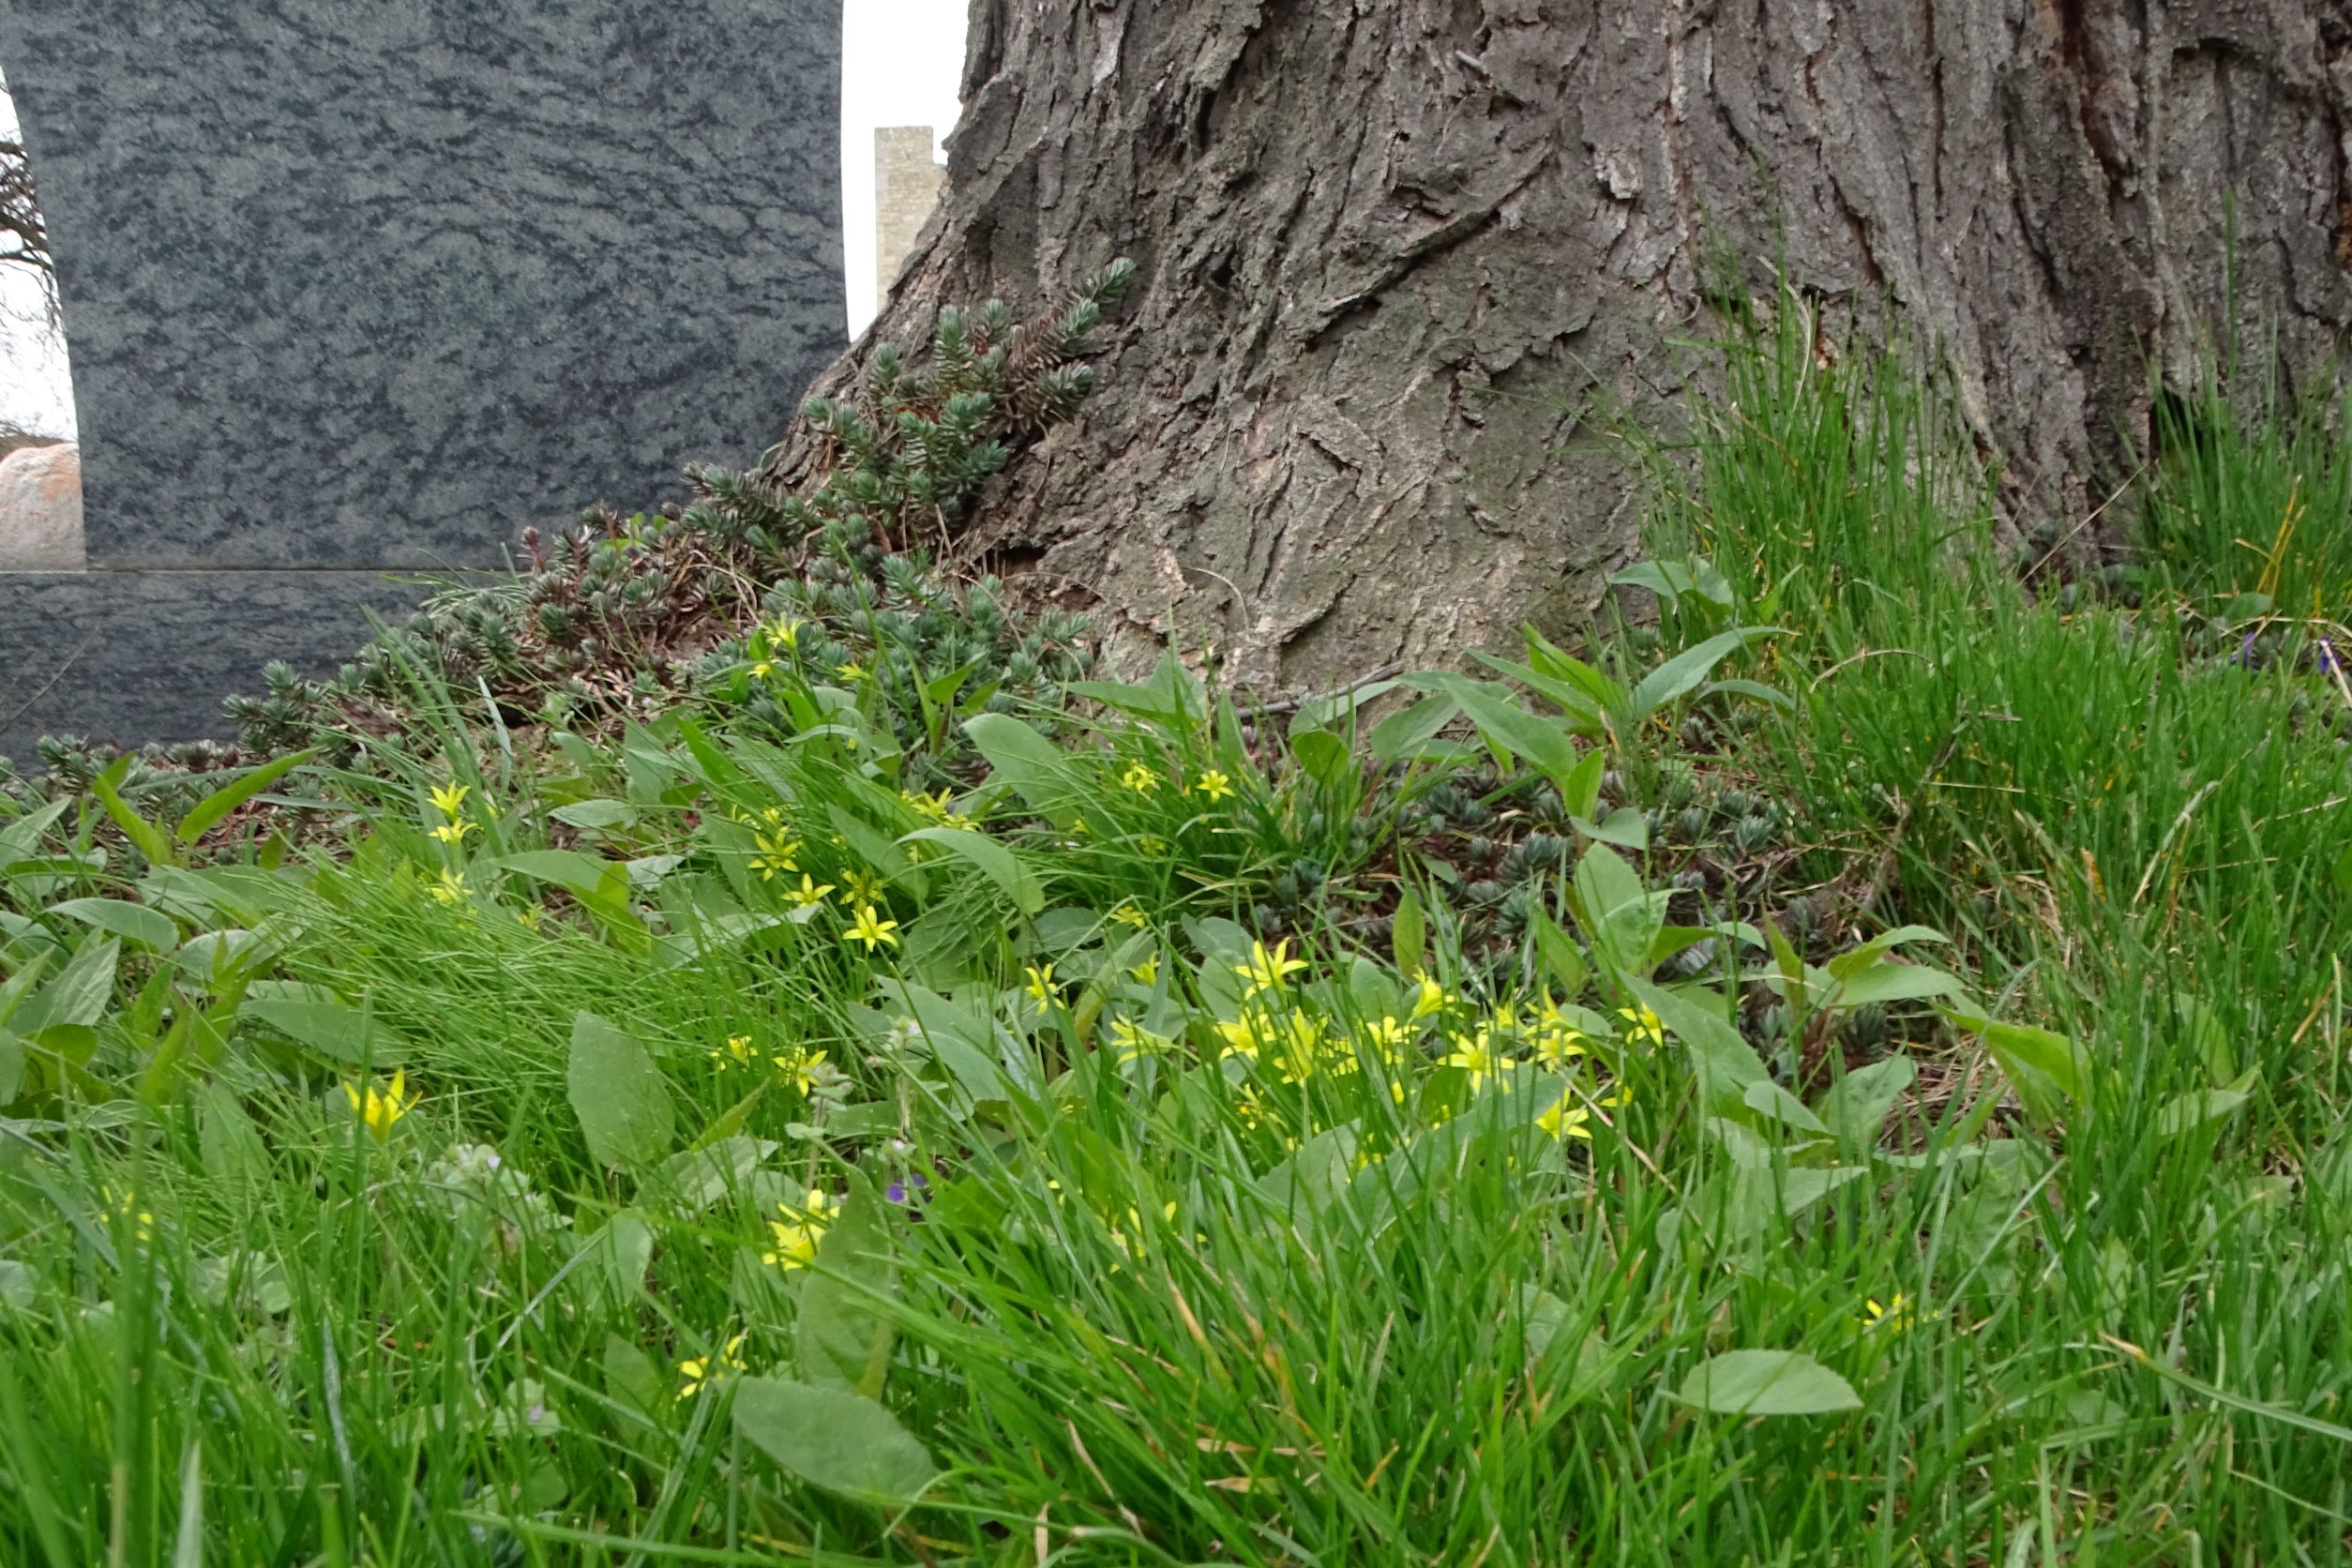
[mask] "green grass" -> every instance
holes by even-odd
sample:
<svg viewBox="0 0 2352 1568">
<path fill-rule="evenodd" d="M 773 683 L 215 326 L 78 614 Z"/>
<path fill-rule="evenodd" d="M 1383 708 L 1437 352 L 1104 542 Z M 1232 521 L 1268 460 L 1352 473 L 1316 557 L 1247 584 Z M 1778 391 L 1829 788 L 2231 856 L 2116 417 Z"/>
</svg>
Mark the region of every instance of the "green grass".
<svg viewBox="0 0 2352 1568">
<path fill-rule="evenodd" d="M 1525 685 L 1411 676 L 1411 708 L 1370 726 L 1341 705 L 1249 724 L 1170 662 L 1141 686 L 1078 686 L 1050 712 L 771 660 L 734 711 L 671 712 L 607 744 L 523 745 L 437 698 L 439 753 L 275 782 L 331 795 L 343 840 L 307 856 L 248 840 L 217 856 L 84 798 L 0 837 L 0 1561 L 38 1563 L 2212 1563 L 2341 1561 L 2352 1519 L 2352 1151 L 2344 1144 L 2347 778 L 2324 679 L 2288 645 L 2234 663 L 2208 601 L 2060 595 L 1998 549 L 1985 475 L 1899 355 L 1825 371 L 1787 318 L 1730 344 L 1731 389 L 1652 470 L 1658 554 L 1706 556 L 1722 586 L 1681 596 L 1648 675 L 1629 643 L 1591 667 L 1531 641 Z M 1774 809 L 1730 880 L 1709 880 L 1678 838 L 1690 752 Z"/>
<path fill-rule="evenodd" d="M 2337 631 L 2352 611 L 2352 447 L 2338 435 L 2341 398 L 2288 399 L 2278 384 L 2275 362 L 2267 355 L 2248 366 L 2233 353 L 2225 362 L 2206 361 L 2189 396 L 2158 398 L 2154 405 L 2152 471 L 2144 500 L 2146 545 L 2164 573 L 2188 591 L 2244 604 L 2241 613 L 2271 613 Z"/>
</svg>

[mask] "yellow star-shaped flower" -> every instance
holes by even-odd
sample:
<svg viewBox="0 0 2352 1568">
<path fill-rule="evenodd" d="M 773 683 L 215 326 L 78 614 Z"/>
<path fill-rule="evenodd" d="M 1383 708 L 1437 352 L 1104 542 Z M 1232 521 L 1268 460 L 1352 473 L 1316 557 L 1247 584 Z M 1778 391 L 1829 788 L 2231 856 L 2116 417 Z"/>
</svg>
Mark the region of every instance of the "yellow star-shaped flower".
<svg viewBox="0 0 2352 1568">
<path fill-rule="evenodd" d="M 381 1092 L 371 1084 L 364 1092 L 348 1082 L 343 1087 L 351 1108 L 379 1140 L 387 1138 L 391 1128 L 416 1102 L 418 1096 L 406 1092 L 404 1069 L 397 1070 L 386 1091 Z"/>
<path fill-rule="evenodd" d="M 741 1372 L 746 1369 L 739 1354 L 747 1334 L 737 1334 L 729 1340 L 721 1351 L 713 1357 L 689 1359 L 676 1364 L 684 1380 L 678 1395 L 681 1399 L 691 1397 L 707 1383 L 726 1372 Z"/>
<path fill-rule="evenodd" d="M 899 946 L 896 920 L 879 920 L 874 905 L 862 903 L 857 909 L 850 928 L 843 938 L 844 942 L 863 942 L 869 957 L 878 945 Z"/>
</svg>

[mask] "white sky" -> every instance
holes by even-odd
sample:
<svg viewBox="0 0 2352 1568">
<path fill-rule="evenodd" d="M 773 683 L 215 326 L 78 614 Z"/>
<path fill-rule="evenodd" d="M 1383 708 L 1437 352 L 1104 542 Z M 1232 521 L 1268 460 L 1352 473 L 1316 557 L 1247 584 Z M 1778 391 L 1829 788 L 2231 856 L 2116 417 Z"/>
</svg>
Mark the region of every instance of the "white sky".
<svg viewBox="0 0 2352 1568">
<path fill-rule="evenodd" d="M 873 130 L 879 127 L 927 125 L 942 139 L 956 121 L 967 20 L 966 0 L 846 0 L 842 98 L 844 192 L 848 326 L 852 339 L 872 320 L 876 292 Z"/>
<path fill-rule="evenodd" d="M 876 293 L 873 131 L 880 127 L 927 125 L 942 139 L 956 121 L 968 0 L 845 0 L 841 137 L 845 256 L 844 305 L 848 330 L 852 338 L 871 321 Z M 69 437 L 75 433 L 65 347 L 38 326 L 39 285 L 18 269 L 0 267 L 0 416 L 47 434 Z M 13 132 L 15 115 L 0 84 L 0 125 Z M 69 325 L 72 301 L 63 302 Z"/>
<path fill-rule="evenodd" d="M 20 266 L 0 266 L 0 417 L 40 434 L 69 438 L 76 433 L 64 346 L 45 326 L 43 291 L 38 279 Z M 0 134 L 15 137 L 18 123 L 4 83 L 0 83 Z"/>
</svg>

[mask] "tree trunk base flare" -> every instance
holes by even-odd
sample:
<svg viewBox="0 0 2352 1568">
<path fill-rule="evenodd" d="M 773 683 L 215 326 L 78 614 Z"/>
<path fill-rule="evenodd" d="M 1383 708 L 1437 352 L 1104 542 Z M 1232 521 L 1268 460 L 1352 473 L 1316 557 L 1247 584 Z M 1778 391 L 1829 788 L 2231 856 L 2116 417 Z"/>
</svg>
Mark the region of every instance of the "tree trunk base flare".
<svg viewBox="0 0 2352 1568">
<path fill-rule="evenodd" d="M 874 330 L 816 388 L 838 396 L 875 340 L 920 346 L 940 306 L 1000 296 L 1026 312 L 1123 254 L 1142 269 L 1136 298 L 1104 331 L 1095 397 L 1000 480 L 957 552 L 1065 605 L 1092 607 L 1115 668 L 1144 663 L 1170 641 L 1261 695 L 1329 686 L 1387 663 L 1442 664 L 1513 641 L 1520 626 L 1577 626 L 1636 549 L 1640 484 L 1605 428 L 1607 409 L 1665 431 L 1715 328 L 1704 297 L 1726 264 L 1755 289 L 1787 288 L 1934 347 L 2013 517 L 2082 518 L 2131 472 L 2160 373 L 2178 381 L 2232 331 L 2298 367 L 2325 363 L 2352 316 L 2352 6 L 2334 0 L 973 0 L 962 121 L 951 141 L 948 188 Z M 808 462 L 811 437 L 795 433 L 776 455 L 781 469 Z"/>
</svg>

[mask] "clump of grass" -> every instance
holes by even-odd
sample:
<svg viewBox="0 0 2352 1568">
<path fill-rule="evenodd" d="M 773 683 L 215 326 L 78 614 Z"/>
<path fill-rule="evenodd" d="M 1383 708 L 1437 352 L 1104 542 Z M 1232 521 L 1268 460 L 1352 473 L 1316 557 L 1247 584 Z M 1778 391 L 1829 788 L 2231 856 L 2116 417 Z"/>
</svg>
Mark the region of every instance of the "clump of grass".
<svg viewBox="0 0 2352 1568">
<path fill-rule="evenodd" d="M 1661 550 L 1706 547 L 1730 583 L 1738 614 L 1787 627 L 1768 655 L 1801 704 L 1793 717 L 1758 729 L 1753 761 L 1803 812 L 1833 890 L 1970 932 L 1991 972 L 2094 989 L 2122 968 L 2080 935 L 2121 922 L 2143 950 L 2165 953 L 2171 986 L 2242 1016 L 2247 1056 L 2301 1123 L 2320 1128 L 2334 1115 L 2290 1038 L 2333 981 L 2309 956 L 2341 950 L 2348 910 L 2335 872 L 2345 844 L 2347 768 L 2331 713 L 2344 699 L 2303 662 L 2203 657 L 2204 620 L 2160 597 L 2136 610 L 2095 598 L 2067 609 L 2044 583 L 2026 584 L 1993 542 L 1990 478 L 1900 356 L 1817 365 L 1790 309 L 1772 334 L 1734 343 L 1725 404 L 1706 410 L 1692 478 L 1658 492 Z"/>
<path fill-rule="evenodd" d="M 2343 739 L 2347 695 L 2321 660 L 2238 624 L 2216 639 L 2211 610 L 2160 593 L 2115 597 L 2103 574 L 2059 586 L 2042 548 L 2011 561 L 1995 548 L 1991 484 L 1914 362 L 1897 354 L 1819 364 L 1793 303 L 1768 328 L 1729 344 L 1729 391 L 1702 409 L 1689 467 L 1662 476 L 1652 531 L 1662 556 L 1703 550 L 1728 587 L 1724 613 L 1782 626 L 1767 666 L 1798 704 L 1735 747 L 1735 760 L 1797 812 L 1810 876 L 1859 925 L 1924 918 L 1954 931 L 1984 984 L 2080 1047 L 2049 1062 L 2069 1089 L 2017 1078 L 2021 1113 L 2061 1132 L 2064 1151 L 2040 1209 L 2041 1279 L 2072 1319 L 2168 1370 L 2170 1395 L 2247 1410 L 2184 1369 L 2256 1366 L 2280 1405 L 2314 1411 L 2338 1396 L 2325 1365 L 2342 1325 L 2309 1337 L 2259 1318 L 2268 1277 L 2299 1277 L 2334 1233 L 2344 1085 L 2342 959 L 2352 924 L 2352 782 Z M 2239 422 L 2209 399 L 2194 441 L 2173 441 L 2147 498 L 2181 581 L 2201 595 L 2262 593 L 2240 618 L 2329 611 L 2333 535 L 2325 527 L 2281 529 L 2290 495 L 2329 496 L 2347 457 L 2319 415 Z M 2129 1538 L 2133 1495 L 2147 1508 L 2202 1471 L 2184 1449 L 2103 1470 L 2100 1509 Z M 2203 1494 L 2234 1524 L 2282 1543 L 2329 1534 L 2329 1517 L 2285 1514 L 2249 1475 Z M 2253 510 L 2271 518 L 2256 552 L 2236 544 Z M 1669 622 L 1716 611 L 1689 596 L 1666 607 Z M 2153 1351 L 2123 1319 L 2145 1323 L 2169 1349 Z"/>
<path fill-rule="evenodd" d="M 2208 357 L 2188 395 L 2157 397 L 2153 406 L 2151 475 L 2143 491 L 2147 547 L 2155 563 L 2185 590 L 2239 610 L 2239 619 L 2272 614 L 2338 631 L 2352 613 L 2352 444 L 2342 438 L 2342 399 L 2312 389 L 2293 400 L 2281 387 L 2274 355 L 2246 365 L 2233 350 L 2225 361 Z"/>
</svg>

